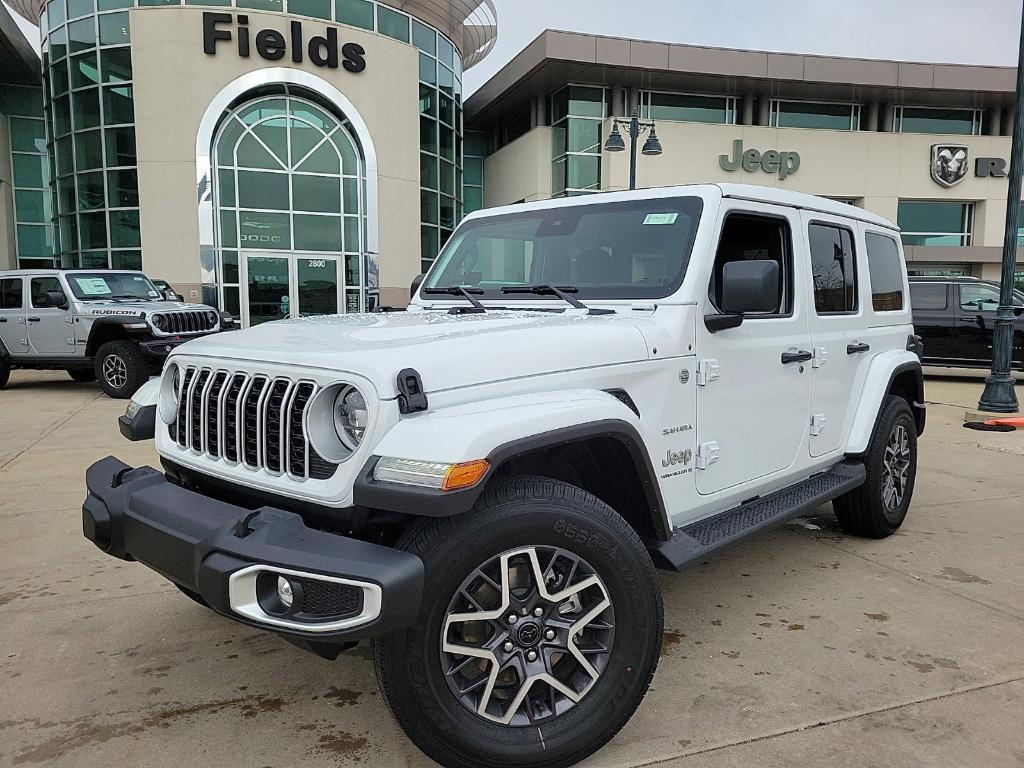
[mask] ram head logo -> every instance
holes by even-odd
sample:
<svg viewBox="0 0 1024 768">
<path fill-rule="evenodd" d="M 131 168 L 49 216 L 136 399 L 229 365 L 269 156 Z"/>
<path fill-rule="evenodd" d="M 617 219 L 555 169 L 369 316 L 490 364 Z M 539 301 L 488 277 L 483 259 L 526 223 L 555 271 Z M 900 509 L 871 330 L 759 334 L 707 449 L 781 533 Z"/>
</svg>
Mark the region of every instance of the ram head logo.
<svg viewBox="0 0 1024 768">
<path fill-rule="evenodd" d="M 931 150 L 931 175 L 934 181 L 940 185 L 947 188 L 951 187 L 963 180 L 967 173 L 968 167 L 968 147 L 961 145 L 932 145 Z"/>
</svg>

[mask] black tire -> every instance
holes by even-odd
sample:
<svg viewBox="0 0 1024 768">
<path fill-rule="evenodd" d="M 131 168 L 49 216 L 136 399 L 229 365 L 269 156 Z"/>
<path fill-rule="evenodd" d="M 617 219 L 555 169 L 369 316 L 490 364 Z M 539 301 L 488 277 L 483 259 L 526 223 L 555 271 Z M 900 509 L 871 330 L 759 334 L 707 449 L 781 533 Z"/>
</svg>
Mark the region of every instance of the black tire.
<svg viewBox="0 0 1024 768">
<path fill-rule="evenodd" d="M 105 343 L 99 349 L 95 363 L 95 374 L 105 393 L 113 399 L 128 399 L 149 379 L 149 365 L 136 345 L 128 341 L 120 340 Z"/>
<path fill-rule="evenodd" d="M 899 396 L 888 396 L 879 415 L 869 448 L 863 459 L 867 476 L 864 484 L 833 501 L 834 512 L 841 527 L 849 533 L 874 538 L 885 538 L 896 532 L 904 521 L 912 499 L 916 478 L 917 456 L 917 429 L 909 404 Z M 888 483 L 890 477 L 896 479 L 891 488 Z M 901 476 L 906 479 L 899 483 Z"/>
<path fill-rule="evenodd" d="M 98 378 L 94 369 L 82 368 L 80 369 L 71 369 L 67 371 L 71 379 L 76 382 L 83 383 L 95 382 Z"/>
<path fill-rule="evenodd" d="M 4 389 L 9 382 L 11 370 L 10 365 L 6 360 L 0 360 L 0 389 Z"/>
<path fill-rule="evenodd" d="M 663 622 L 663 606 L 654 565 L 637 535 L 615 511 L 592 495 L 567 484 L 543 478 L 512 477 L 493 481 L 472 512 L 456 518 L 421 520 L 405 532 L 398 546 L 423 558 L 426 582 L 419 616 L 410 628 L 381 638 L 374 642 L 374 662 L 381 692 L 402 729 L 423 752 L 446 768 L 554 768 L 575 764 L 605 745 L 627 723 L 648 690 L 659 659 Z M 456 599 L 469 606 L 461 591 L 484 566 L 498 560 L 511 575 L 518 550 L 535 552 L 546 587 L 564 595 L 582 580 L 577 573 L 590 573 L 602 580 L 596 595 L 581 590 L 576 606 L 563 613 L 570 600 L 545 603 L 543 618 L 518 602 L 509 607 L 491 606 L 503 616 L 488 622 L 495 653 L 514 638 L 518 645 L 512 653 L 524 666 L 531 651 L 539 648 L 541 668 L 558 670 L 551 657 L 583 669 L 570 654 L 592 653 L 593 668 L 603 670 L 573 692 L 583 696 L 573 705 L 568 697 L 546 709 L 560 694 L 541 680 L 534 681 L 537 666 L 502 691 L 485 701 L 512 704 L 527 687 L 527 706 L 504 708 L 523 723 L 502 725 L 474 712 L 473 693 L 458 698 L 442 666 L 454 656 L 442 654 L 442 631 L 450 644 L 456 626 L 462 625 L 460 637 L 465 643 L 466 627 L 482 623 L 447 619 L 460 611 Z M 612 605 L 574 636 L 548 637 L 557 622 L 581 621 L 604 604 L 602 594 Z M 525 632 L 530 624 L 549 641 L 530 645 Z M 531 575 L 529 590 L 507 590 L 517 597 L 540 594 Z M 517 627 L 504 616 L 504 611 L 523 611 Z M 495 662 L 485 661 L 480 676 L 487 676 Z M 572 559 L 578 564 L 565 574 Z"/>
</svg>

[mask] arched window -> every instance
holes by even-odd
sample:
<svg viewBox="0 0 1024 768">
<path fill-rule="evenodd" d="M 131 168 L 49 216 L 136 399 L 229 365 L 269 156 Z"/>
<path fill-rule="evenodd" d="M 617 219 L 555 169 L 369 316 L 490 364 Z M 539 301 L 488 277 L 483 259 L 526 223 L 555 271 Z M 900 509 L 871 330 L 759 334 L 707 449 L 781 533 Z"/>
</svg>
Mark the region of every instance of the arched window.
<svg viewBox="0 0 1024 768">
<path fill-rule="evenodd" d="M 239 314 L 249 325 L 286 317 L 361 311 L 368 308 L 367 288 L 377 283 L 368 273 L 365 255 L 365 174 L 362 153 L 347 120 L 292 89 L 281 86 L 278 91 L 242 101 L 224 116 L 214 139 L 215 240 L 219 256 L 221 289 L 226 310 Z"/>
</svg>

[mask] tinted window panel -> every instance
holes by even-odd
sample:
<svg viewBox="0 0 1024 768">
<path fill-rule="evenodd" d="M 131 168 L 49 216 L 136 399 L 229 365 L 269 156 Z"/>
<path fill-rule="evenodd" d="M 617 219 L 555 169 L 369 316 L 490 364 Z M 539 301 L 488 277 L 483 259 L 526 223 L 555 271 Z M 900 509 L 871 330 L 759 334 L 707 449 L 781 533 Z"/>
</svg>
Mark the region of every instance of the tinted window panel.
<svg viewBox="0 0 1024 768">
<path fill-rule="evenodd" d="M 943 284 L 911 283 L 911 302 L 914 310 L 944 310 L 947 306 L 947 286 Z"/>
<path fill-rule="evenodd" d="M 54 277 L 44 277 L 31 279 L 31 286 L 32 306 L 36 308 L 46 307 L 46 293 L 53 291 L 63 291 L 58 279 Z"/>
<path fill-rule="evenodd" d="M 822 224 L 812 224 L 809 228 L 809 237 L 816 311 L 820 314 L 855 312 L 857 308 L 856 273 L 855 256 L 852 232 L 844 228 Z"/>
<path fill-rule="evenodd" d="M 903 283 L 903 271 L 898 246 L 892 238 L 868 232 L 865 237 L 871 282 L 873 307 L 875 311 L 895 311 L 902 310 L 904 306 Z"/>
<path fill-rule="evenodd" d="M 10 279 L 0 280 L 0 309 L 18 309 L 22 308 L 22 280 L 20 279 Z"/>
<path fill-rule="evenodd" d="M 999 291 L 993 287 L 986 285 L 960 285 L 960 308 L 967 311 L 997 311 L 999 304 Z"/>
</svg>

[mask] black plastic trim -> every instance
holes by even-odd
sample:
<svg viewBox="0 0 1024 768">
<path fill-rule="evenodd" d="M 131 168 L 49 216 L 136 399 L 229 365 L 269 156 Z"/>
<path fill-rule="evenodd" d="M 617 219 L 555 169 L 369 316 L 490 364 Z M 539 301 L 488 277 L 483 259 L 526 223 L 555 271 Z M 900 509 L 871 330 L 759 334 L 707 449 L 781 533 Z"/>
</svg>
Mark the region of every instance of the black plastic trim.
<svg viewBox="0 0 1024 768">
<path fill-rule="evenodd" d="M 472 488 L 449 492 L 377 481 L 373 477 L 374 469 L 380 457 L 372 457 L 358 475 L 354 485 L 353 496 L 356 505 L 374 509 L 427 517 L 449 517 L 470 511 L 484 491 L 490 479 L 499 472 L 503 464 L 516 457 L 538 450 L 579 442 L 598 437 L 608 437 L 616 440 L 626 448 L 636 468 L 655 530 L 660 539 L 667 539 L 670 534 L 666 522 L 665 508 L 656 474 L 652 466 L 642 437 L 631 424 L 617 419 L 608 419 L 551 431 L 509 442 L 494 449 L 487 457 L 490 467 L 479 483 Z"/>
<path fill-rule="evenodd" d="M 423 387 L 423 383 L 420 374 L 414 369 L 408 368 L 401 370 L 397 376 L 398 401 L 400 413 L 407 415 L 428 410 L 429 404 Z"/>
<path fill-rule="evenodd" d="M 155 438 L 156 413 L 157 405 L 148 405 L 139 409 L 132 419 L 126 414 L 118 418 L 119 430 L 124 437 L 131 441 L 149 440 Z"/>
<path fill-rule="evenodd" d="M 110 456 L 90 466 L 86 475 L 88 494 L 83 509 L 83 534 L 107 554 L 125 560 L 137 560 L 182 587 L 200 595 L 215 612 L 238 622 L 322 647 L 371 638 L 411 625 L 419 612 L 424 580 L 422 560 L 410 553 L 307 527 L 299 515 L 268 507 L 253 512 L 180 488 L 151 467 L 133 468 Z M 363 625 L 331 632 L 310 632 L 264 624 L 231 612 L 229 594 L 229 576 L 254 563 L 372 583 L 382 588 L 382 602 L 379 617 Z M 241 539 L 234 534 L 241 518 L 247 519 L 249 533 Z"/>
</svg>

